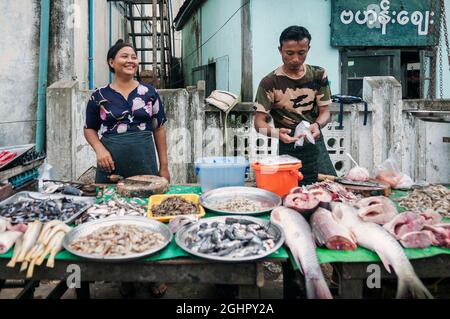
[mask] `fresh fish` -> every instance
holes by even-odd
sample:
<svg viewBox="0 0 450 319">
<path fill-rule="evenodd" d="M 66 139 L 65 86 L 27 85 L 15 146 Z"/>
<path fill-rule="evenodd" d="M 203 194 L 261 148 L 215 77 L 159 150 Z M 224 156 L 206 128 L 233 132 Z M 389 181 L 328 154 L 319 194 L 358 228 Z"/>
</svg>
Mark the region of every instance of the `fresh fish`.
<svg viewBox="0 0 450 319">
<path fill-rule="evenodd" d="M 7 219 L 1 218 L 0 219 L 0 233 L 5 232 L 6 230 L 10 225 L 9 221 Z"/>
<path fill-rule="evenodd" d="M 42 223 L 39 221 L 34 221 L 34 222 L 28 225 L 28 229 L 24 235 L 23 240 L 21 251 L 17 259 L 18 262 L 22 262 L 25 258 L 27 253 L 33 248 L 37 241 L 39 235 L 42 228 Z"/>
<path fill-rule="evenodd" d="M 356 205 L 359 209 L 358 214 L 364 221 L 373 222 L 382 225 L 392 220 L 397 214 L 397 210 L 395 206 L 392 201 L 388 198 L 383 196 L 377 196 L 375 197 L 370 197 L 364 198 L 358 201 Z"/>
<path fill-rule="evenodd" d="M 320 298 L 321 299 L 331 299 L 332 296 L 326 283 L 316 255 L 316 248 L 310 226 L 302 215 L 296 211 L 285 207 L 279 207 L 271 212 L 271 221 L 279 225 L 283 230 L 286 239 L 286 243 L 303 273 L 305 278 L 307 298 L 312 299 Z"/>
<path fill-rule="evenodd" d="M 426 248 L 432 245 L 433 237 L 433 233 L 430 231 L 427 230 L 423 231 L 416 231 L 410 232 L 405 234 L 399 238 L 400 243 L 406 248 Z"/>
<path fill-rule="evenodd" d="M 337 250 L 355 250 L 357 247 L 355 240 L 350 231 L 345 227 L 337 222 L 334 218 L 331 212 L 327 210 L 322 208 L 318 208 L 315 213 L 311 217 L 310 222 L 315 239 L 318 244 L 323 246 L 324 244 L 328 249 Z"/>
<path fill-rule="evenodd" d="M 430 225 L 439 224 L 442 220 L 442 216 L 438 213 L 431 209 L 428 209 L 418 214 L 421 216 L 425 219 L 425 224 Z"/>
<path fill-rule="evenodd" d="M 198 221 L 198 216 L 193 215 L 189 215 L 187 216 L 178 216 L 170 220 L 168 227 L 172 233 L 176 233 L 180 228 L 184 226 Z"/>
<path fill-rule="evenodd" d="M 442 223 L 444 224 L 426 225 L 425 224 L 424 229 L 429 231 L 432 232 L 432 244 L 436 246 L 447 248 L 450 248 L 450 223 Z"/>
<path fill-rule="evenodd" d="M 4 254 L 9 251 L 14 244 L 23 234 L 22 232 L 18 231 L 8 231 L 0 233 L 0 254 Z"/>
<path fill-rule="evenodd" d="M 405 254 L 401 246 L 384 228 L 377 224 L 363 221 L 358 215 L 357 211 L 351 206 L 343 204 L 338 204 L 334 209 L 332 213 L 341 224 L 349 229 L 355 237 L 358 245 L 364 247 L 377 253 L 388 272 L 393 268 L 398 277 L 398 281 L 397 298 L 406 298 L 409 293 L 416 298 L 433 298 L 427 289 L 416 275 L 412 266 Z"/>
<path fill-rule="evenodd" d="M 392 220 L 388 223 L 386 223 L 383 227 L 398 240 L 404 235 L 408 233 L 413 232 L 421 231 L 426 223 L 425 218 L 418 214 L 411 212 L 404 212 L 399 214 Z"/>
</svg>

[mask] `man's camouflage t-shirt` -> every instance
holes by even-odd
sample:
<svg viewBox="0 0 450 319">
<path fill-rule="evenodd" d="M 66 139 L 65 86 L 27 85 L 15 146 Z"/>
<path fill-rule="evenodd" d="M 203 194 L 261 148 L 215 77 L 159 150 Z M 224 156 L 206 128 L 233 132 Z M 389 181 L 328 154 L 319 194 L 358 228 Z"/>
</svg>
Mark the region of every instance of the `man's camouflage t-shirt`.
<svg viewBox="0 0 450 319">
<path fill-rule="evenodd" d="M 319 107 L 331 104 L 331 95 L 327 75 L 325 69 L 320 67 L 304 64 L 305 70 L 304 75 L 297 79 L 287 76 L 280 67 L 262 79 L 258 88 L 256 97 L 255 110 L 258 112 L 263 112 L 271 115 L 275 123 L 275 127 L 295 128 L 301 120 L 306 120 L 313 123 L 319 115 Z"/>
</svg>

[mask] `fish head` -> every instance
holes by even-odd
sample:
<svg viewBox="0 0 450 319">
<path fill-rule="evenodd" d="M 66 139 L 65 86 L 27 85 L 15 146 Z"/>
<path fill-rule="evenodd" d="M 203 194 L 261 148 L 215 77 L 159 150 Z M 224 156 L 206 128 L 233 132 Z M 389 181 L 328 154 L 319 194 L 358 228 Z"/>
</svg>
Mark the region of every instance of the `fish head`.
<svg viewBox="0 0 450 319">
<path fill-rule="evenodd" d="M 340 224 L 348 228 L 350 228 L 359 222 L 357 211 L 353 206 L 341 203 L 340 203 L 336 205 L 335 206 L 332 212 L 332 214 L 333 218 Z"/>
</svg>

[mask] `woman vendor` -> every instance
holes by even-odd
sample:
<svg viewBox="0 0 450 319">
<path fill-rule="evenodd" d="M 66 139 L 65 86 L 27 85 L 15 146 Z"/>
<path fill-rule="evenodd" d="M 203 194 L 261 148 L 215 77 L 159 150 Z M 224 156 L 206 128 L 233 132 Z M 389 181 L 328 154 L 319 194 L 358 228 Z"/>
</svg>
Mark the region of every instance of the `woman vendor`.
<svg viewBox="0 0 450 319">
<path fill-rule="evenodd" d="M 84 134 L 87 141 L 95 151 L 97 159 L 96 183 L 110 183 L 109 176 L 112 174 L 119 175 L 125 178 L 138 175 L 158 175 L 170 180 L 168 168 L 166 136 L 164 124 L 167 121 L 161 99 L 153 86 L 133 80 L 139 65 L 135 49 L 129 44 L 120 40 L 107 52 L 107 63 L 114 76 L 112 83 L 95 91 L 87 105 Z M 156 156 L 157 152 L 159 160 L 159 170 Z M 99 131 L 102 137 L 97 136 Z"/>
<path fill-rule="evenodd" d="M 136 50 L 129 44 L 120 40 L 108 50 L 107 61 L 110 71 L 115 74 L 112 83 L 95 91 L 87 104 L 84 134 L 87 141 L 95 151 L 97 160 L 96 183 L 111 183 L 109 176 L 113 174 L 125 177 L 140 175 L 158 175 L 170 181 L 168 168 L 166 134 L 164 125 L 167 120 L 162 102 L 153 85 L 137 82 L 134 78 L 139 66 Z M 164 294 L 167 287 L 163 284 L 154 284 L 150 286 L 153 297 L 158 297 Z M 128 295 L 132 294 L 135 290 L 133 284 L 121 285 L 121 293 Z M 159 170 L 156 154 L 158 154 L 159 164 Z M 98 134 L 100 130 L 101 140 Z"/>
</svg>

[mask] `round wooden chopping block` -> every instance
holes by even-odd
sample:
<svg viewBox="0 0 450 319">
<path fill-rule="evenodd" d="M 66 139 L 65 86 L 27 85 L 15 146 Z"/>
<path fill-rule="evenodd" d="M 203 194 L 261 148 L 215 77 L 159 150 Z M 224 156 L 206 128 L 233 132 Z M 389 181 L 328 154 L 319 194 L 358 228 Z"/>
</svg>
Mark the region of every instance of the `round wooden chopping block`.
<svg viewBox="0 0 450 319">
<path fill-rule="evenodd" d="M 364 197 L 379 196 L 384 196 L 389 197 L 391 193 L 391 188 L 389 184 L 378 180 L 369 180 L 369 182 L 375 182 L 384 186 L 382 187 L 372 187 L 362 186 L 350 185 L 339 183 L 348 190 L 356 194 L 360 194 L 364 196 Z"/>
</svg>

